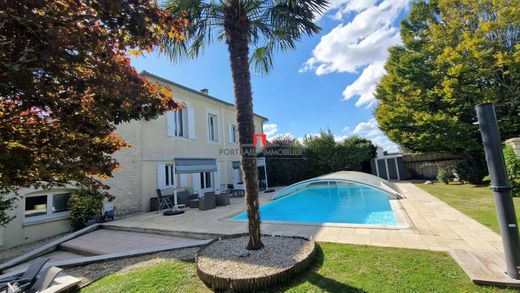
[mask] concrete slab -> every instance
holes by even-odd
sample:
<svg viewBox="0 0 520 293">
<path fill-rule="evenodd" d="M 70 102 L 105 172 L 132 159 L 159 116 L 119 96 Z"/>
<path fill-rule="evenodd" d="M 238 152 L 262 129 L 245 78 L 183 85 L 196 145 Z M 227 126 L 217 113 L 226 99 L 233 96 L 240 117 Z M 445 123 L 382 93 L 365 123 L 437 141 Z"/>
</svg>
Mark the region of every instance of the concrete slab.
<svg viewBox="0 0 520 293">
<path fill-rule="evenodd" d="M 89 256 L 106 254 L 127 251 L 166 246 L 174 244 L 183 245 L 188 245 L 200 242 L 194 239 L 164 235 L 160 235 L 144 233 L 122 231 L 103 229 L 99 229 L 60 244 L 59 249 L 70 252 Z"/>
</svg>

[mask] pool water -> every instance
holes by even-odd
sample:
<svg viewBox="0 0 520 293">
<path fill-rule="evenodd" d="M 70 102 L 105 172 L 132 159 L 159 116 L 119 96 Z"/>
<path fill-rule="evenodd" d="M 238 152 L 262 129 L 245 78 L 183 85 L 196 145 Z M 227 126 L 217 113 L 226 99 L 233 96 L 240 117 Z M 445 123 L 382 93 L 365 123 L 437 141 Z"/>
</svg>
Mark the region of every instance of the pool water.
<svg viewBox="0 0 520 293">
<path fill-rule="evenodd" d="M 280 198 L 260 207 L 260 216 L 262 221 L 272 221 L 314 223 L 334 223 L 357 224 L 369 224 L 393 226 L 397 225 L 396 218 L 392 210 L 388 196 L 385 192 L 372 188 L 360 185 L 352 185 L 354 186 L 314 187 L 309 187 Z M 232 218 L 234 220 L 247 220 L 247 214 L 243 213 Z"/>
</svg>

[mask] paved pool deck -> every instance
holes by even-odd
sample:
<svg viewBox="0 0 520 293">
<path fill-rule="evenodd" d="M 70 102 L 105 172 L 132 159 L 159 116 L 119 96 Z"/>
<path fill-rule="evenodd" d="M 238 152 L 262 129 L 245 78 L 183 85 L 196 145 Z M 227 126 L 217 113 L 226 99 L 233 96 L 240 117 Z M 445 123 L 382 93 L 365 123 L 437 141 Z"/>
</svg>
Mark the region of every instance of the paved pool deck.
<svg viewBox="0 0 520 293">
<path fill-rule="evenodd" d="M 492 274 L 496 278 L 503 275 L 502 268 L 498 267 L 491 272 L 480 272 L 478 276 L 472 276 L 468 266 L 480 266 L 478 262 L 468 262 L 468 256 L 485 254 L 496 263 L 503 264 L 501 237 L 495 232 L 457 210 L 410 182 L 395 182 L 405 197 L 398 201 L 411 224 L 407 227 L 399 229 L 327 226 L 279 223 L 262 223 L 261 229 L 263 233 L 291 236 L 309 236 L 319 242 L 329 242 L 416 249 L 450 252 L 465 271 L 473 280 L 482 279 L 493 282 L 488 275 Z M 232 198 L 230 205 L 205 211 L 201 211 L 197 209 L 188 209 L 185 214 L 174 216 L 163 216 L 155 212 L 142 214 L 111 222 L 106 225 L 116 228 L 133 228 L 181 232 L 216 234 L 224 235 L 247 232 L 247 222 L 230 221 L 229 218 L 245 210 L 244 198 Z M 260 193 L 260 204 L 268 203 L 273 193 L 266 194 Z M 488 260 L 484 259 L 483 264 Z"/>
</svg>

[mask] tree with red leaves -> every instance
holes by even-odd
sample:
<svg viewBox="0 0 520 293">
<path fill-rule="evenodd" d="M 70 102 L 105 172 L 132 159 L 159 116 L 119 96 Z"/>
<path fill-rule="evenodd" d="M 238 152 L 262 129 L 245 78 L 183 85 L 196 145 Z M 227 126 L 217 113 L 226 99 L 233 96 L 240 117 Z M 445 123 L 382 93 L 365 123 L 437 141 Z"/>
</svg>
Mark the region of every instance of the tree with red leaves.
<svg viewBox="0 0 520 293">
<path fill-rule="evenodd" d="M 10 209 L 17 197 L 6 197 L 11 192 L 16 193 L 21 188 L 45 188 L 72 183 L 78 183 L 94 189 L 109 189 L 100 179 L 110 177 L 118 164 L 110 155 L 128 145 L 113 132 L 119 123 L 137 119 L 152 119 L 165 112 L 179 107 L 169 90 L 142 78 L 130 64 L 127 52 L 152 51 L 165 36 L 175 42 L 183 38 L 183 28 L 187 23 L 183 17 L 173 17 L 154 2 L 146 0 L 109 1 L 105 0 L 42 0 L 20 1 L 0 0 L 0 196 L 0 224 L 4 225 L 12 219 L 5 212 Z"/>
</svg>

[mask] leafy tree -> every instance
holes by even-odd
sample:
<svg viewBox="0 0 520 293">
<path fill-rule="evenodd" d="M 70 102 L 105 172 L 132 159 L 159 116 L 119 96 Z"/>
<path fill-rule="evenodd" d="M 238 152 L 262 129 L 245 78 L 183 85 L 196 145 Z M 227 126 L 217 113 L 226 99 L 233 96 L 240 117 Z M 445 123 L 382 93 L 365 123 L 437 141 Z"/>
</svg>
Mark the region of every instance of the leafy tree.
<svg viewBox="0 0 520 293">
<path fill-rule="evenodd" d="M 288 135 L 289 136 L 278 136 L 269 141 L 268 147 L 265 150 L 265 155 L 267 163 L 266 166 L 269 184 L 273 186 L 285 186 L 308 178 L 308 171 L 305 165 L 305 159 L 303 156 L 304 147 L 300 142 L 293 137 Z"/>
<path fill-rule="evenodd" d="M 318 136 L 306 136 L 304 139 L 304 157 L 306 160 L 306 167 L 309 173 L 308 176 L 310 178 L 330 173 L 333 168 L 333 163 L 336 147 L 336 143 L 333 135 L 330 130 L 322 130 Z"/>
<path fill-rule="evenodd" d="M 333 171 L 331 172 L 346 170 L 361 171 L 369 173 L 371 172 L 370 164 L 370 160 L 376 156 L 376 146 L 369 140 L 356 136 L 351 136 L 337 143 L 332 165 Z"/>
<path fill-rule="evenodd" d="M 376 147 L 369 140 L 355 136 L 352 136 L 341 141 L 336 142 L 330 130 L 322 131 L 319 136 L 307 136 L 302 143 L 292 137 L 288 136 L 278 137 L 270 141 L 265 157 L 268 162 L 267 169 L 270 185 L 288 185 L 322 175 L 338 171 L 357 171 L 370 172 L 370 161 L 376 154 Z M 285 152 L 277 152 L 278 149 L 290 152 L 287 156 L 282 155 Z"/>
<path fill-rule="evenodd" d="M 166 40 L 165 45 L 171 54 L 172 60 L 178 60 L 178 56 L 196 57 L 202 52 L 204 48 L 214 40 L 225 40 L 228 47 L 232 72 L 240 147 L 242 151 L 241 160 L 241 168 L 244 178 L 248 218 L 249 241 L 247 248 L 251 250 L 261 249 L 263 245 L 261 241 L 258 193 L 258 173 L 256 163 L 256 154 L 253 142 L 254 131 L 253 114 L 253 103 L 250 76 L 250 65 L 260 72 L 267 73 L 272 66 L 272 55 L 275 50 L 287 51 L 294 48 L 296 43 L 304 34 L 311 35 L 319 32 L 320 28 L 314 21 L 316 16 L 327 6 L 327 0 L 279 0 L 275 1 L 261 0 L 228 0 L 216 1 L 188 0 L 173 0 L 169 7 L 177 16 L 187 11 L 189 23 L 186 30 L 187 41 L 179 43 Z M 254 48 L 253 53 L 248 52 L 250 45 Z"/>
<path fill-rule="evenodd" d="M 509 184 L 513 186 L 512 194 L 516 197 L 520 197 L 520 158 L 518 158 L 514 150 L 511 146 L 506 146 L 503 150 L 503 154 L 506 168 L 508 175 Z"/>
<path fill-rule="evenodd" d="M 520 84 L 518 80 L 520 76 L 520 21 L 517 1 L 467 0 L 437 1 L 422 1 L 414 3 L 411 13 L 401 24 L 401 34 L 404 45 L 391 48 L 389 59 L 385 67 L 388 73 L 382 80 L 377 88 L 376 95 L 380 103 L 376 110 L 376 116 L 381 129 L 394 141 L 408 150 L 421 152 L 444 151 L 469 154 L 470 157 L 482 160 L 480 138 L 477 125 L 472 124 L 476 121 L 475 105 L 485 102 L 495 103 L 502 138 L 506 139 L 520 134 L 520 98 Z"/>
<path fill-rule="evenodd" d="M 126 50 L 151 50 L 165 38 L 173 42 L 181 39 L 185 20 L 159 8 L 156 4 L 147 0 L 132 0 L 120 1 L 43 0 L 39 1 L 0 1 L 0 192 L 3 196 L 0 205 L 0 224 L 6 224 L 10 219 L 5 213 L 16 199 L 5 197 L 10 192 L 16 192 L 23 187 L 45 188 L 73 182 L 85 184 L 91 188 L 108 188 L 100 179 L 109 177 L 118 164 L 110 155 L 128 145 L 113 132 L 117 124 L 135 119 L 152 119 L 167 110 L 176 109 L 179 105 L 172 100 L 172 95 L 167 89 L 151 83 L 140 77 L 130 63 Z"/>
<path fill-rule="evenodd" d="M 376 156 L 376 147 L 369 140 L 355 136 L 352 136 L 336 143 L 333 135 L 330 130 L 320 132 L 320 136 L 307 136 L 304 140 L 304 149 L 303 154 L 305 161 L 305 168 L 308 174 L 306 179 L 333 172 L 348 170 L 357 171 L 364 171 L 369 172 L 370 169 L 369 164 L 370 159 Z"/>
</svg>

